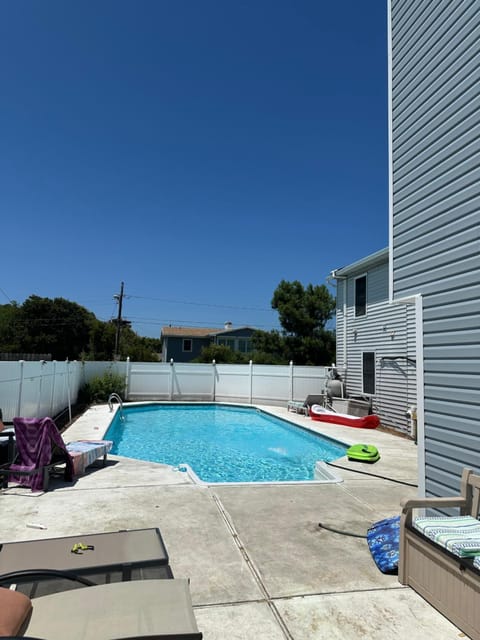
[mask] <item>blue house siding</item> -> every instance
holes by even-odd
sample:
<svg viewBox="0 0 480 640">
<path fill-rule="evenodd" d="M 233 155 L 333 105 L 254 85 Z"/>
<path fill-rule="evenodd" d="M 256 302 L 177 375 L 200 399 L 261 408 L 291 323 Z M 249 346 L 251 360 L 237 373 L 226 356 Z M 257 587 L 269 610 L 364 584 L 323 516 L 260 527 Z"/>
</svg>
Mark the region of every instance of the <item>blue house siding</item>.
<svg viewBox="0 0 480 640">
<path fill-rule="evenodd" d="M 231 328 L 231 323 L 226 323 L 226 329 L 210 328 L 174 327 L 164 327 L 161 332 L 162 344 L 162 357 L 164 361 L 169 361 L 172 359 L 176 362 L 190 362 L 201 355 L 202 349 L 212 344 L 223 344 L 230 347 L 234 351 L 246 354 L 251 350 L 251 338 L 255 330 L 250 327 L 240 327 L 235 329 Z M 190 343 L 191 351 L 185 350 L 184 346 L 186 339 Z"/>
<path fill-rule="evenodd" d="M 435 3 L 425 0 L 391 0 L 391 183 L 392 195 L 391 228 L 392 294 L 395 299 L 421 293 L 423 300 L 423 371 L 425 479 L 427 493 L 437 495 L 457 492 L 462 467 L 466 465 L 480 470 L 480 261 L 480 84 L 478 80 L 480 65 L 480 9 L 477 1 L 452 0 Z"/>
<path fill-rule="evenodd" d="M 234 351 L 239 352 L 244 354 L 249 353 L 253 350 L 252 343 L 252 337 L 256 329 L 245 327 L 237 329 L 232 329 L 221 332 L 218 333 L 215 338 L 215 342 L 220 345 L 225 345 L 229 347 Z"/>
<path fill-rule="evenodd" d="M 170 336 L 168 339 L 168 360 L 172 359 L 176 362 L 189 362 L 200 355 L 202 348 L 210 345 L 213 340 L 209 337 L 204 338 L 194 337 L 190 338 L 184 337 L 178 337 Z M 183 350 L 183 346 L 184 340 L 191 340 L 192 351 L 188 352 Z"/>
</svg>

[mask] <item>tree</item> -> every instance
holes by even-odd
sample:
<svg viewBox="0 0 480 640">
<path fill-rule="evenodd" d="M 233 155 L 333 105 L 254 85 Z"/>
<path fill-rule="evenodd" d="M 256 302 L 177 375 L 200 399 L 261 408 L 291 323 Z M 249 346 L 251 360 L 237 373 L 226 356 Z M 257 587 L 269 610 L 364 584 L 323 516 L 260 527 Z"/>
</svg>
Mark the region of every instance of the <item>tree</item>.
<svg viewBox="0 0 480 640">
<path fill-rule="evenodd" d="M 199 356 L 192 361 L 194 362 L 211 363 L 214 359 L 216 363 L 229 363 L 244 364 L 249 361 L 248 357 L 244 354 L 234 351 L 229 346 L 215 344 L 211 344 L 202 348 Z"/>
<path fill-rule="evenodd" d="M 17 320 L 19 313 L 19 305 L 15 302 L 10 303 L 12 304 L 0 305 L 0 352 L 11 353 L 19 353 L 17 334 L 16 332 L 17 324 Z"/>
<path fill-rule="evenodd" d="M 274 291 L 271 303 L 272 307 L 278 311 L 280 323 L 283 329 L 282 334 L 276 331 L 268 332 L 257 332 L 254 336 L 254 361 L 257 350 L 265 359 L 265 354 L 269 354 L 273 363 L 291 360 L 298 364 L 325 365 L 331 363 L 335 356 L 335 333 L 324 327 L 335 311 L 335 300 L 331 295 L 325 285 L 315 285 L 309 284 L 305 287 L 298 281 L 289 282 L 282 280 Z"/>
<path fill-rule="evenodd" d="M 55 360 L 75 359 L 79 358 L 89 342 L 90 332 L 96 316 L 80 305 L 62 298 L 50 299 L 32 295 L 21 305 L 18 320 L 17 334 L 22 351 L 29 353 L 50 354 Z"/>
<path fill-rule="evenodd" d="M 110 360 L 114 351 L 116 327 L 111 322 L 103 322 L 96 319 L 92 324 L 88 344 L 84 353 L 82 359 L 87 360 L 96 360 L 101 361 Z"/>
<path fill-rule="evenodd" d="M 52 359 L 110 360 L 114 351 L 116 327 L 114 323 L 99 321 L 93 313 L 78 304 L 62 298 L 49 299 L 31 295 L 21 306 L 14 302 L 7 305 L 0 305 L 0 351 L 12 353 L 51 354 Z M 132 360 L 143 361 L 158 361 L 161 348 L 161 339 L 139 337 L 126 322 L 121 332 L 120 345 L 120 355 L 125 359 L 128 355 Z"/>
<path fill-rule="evenodd" d="M 253 363 L 262 364 L 284 364 L 288 359 L 285 353 L 285 339 L 278 331 L 274 330 L 269 332 L 257 330 L 252 337 L 252 342 L 254 349 L 252 356 Z"/>
<path fill-rule="evenodd" d="M 159 361 L 159 355 L 161 351 L 161 340 L 159 339 L 140 337 L 128 325 L 123 327 L 120 336 L 119 348 L 120 352 L 120 356 L 125 358 L 128 356 L 132 361 L 143 362 Z"/>
<path fill-rule="evenodd" d="M 308 284 L 306 288 L 297 280 L 292 282 L 282 280 L 275 291 L 271 302 L 272 308 L 277 310 L 279 314 L 279 320 L 286 335 L 291 335 L 299 337 L 316 336 L 322 331 L 335 310 L 335 300 L 331 295 L 325 285 L 316 285 Z"/>
</svg>

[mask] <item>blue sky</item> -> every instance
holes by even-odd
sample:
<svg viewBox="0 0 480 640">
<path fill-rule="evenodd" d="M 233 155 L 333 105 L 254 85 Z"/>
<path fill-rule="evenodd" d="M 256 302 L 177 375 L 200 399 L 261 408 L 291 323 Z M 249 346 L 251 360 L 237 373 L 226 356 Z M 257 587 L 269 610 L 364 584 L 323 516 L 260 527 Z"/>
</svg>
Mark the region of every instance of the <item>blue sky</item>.
<svg viewBox="0 0 480 640">
<path fill-rule="evenodd" d="M 1 237 L 0 303 L 22 302 L 30 295 L 67 298 L 88 308 L 102 321 L 117 316 L 114 295 L 125 281 L 124 315 L 140 335 L 159 336 L 162 325 L 223 326 L 224 321 L 266 329 L 278 327 L 278 315 L 269 307 L 273 291 L 282 279 L 322 285 L 331 270 L 351 263 L 388 245 L 387 60 L 386 3 L 326 2 L 315 0 L 81 0 L 22 0 L 0 3 L 0 140 L 0 189 Z"/>
</svg>

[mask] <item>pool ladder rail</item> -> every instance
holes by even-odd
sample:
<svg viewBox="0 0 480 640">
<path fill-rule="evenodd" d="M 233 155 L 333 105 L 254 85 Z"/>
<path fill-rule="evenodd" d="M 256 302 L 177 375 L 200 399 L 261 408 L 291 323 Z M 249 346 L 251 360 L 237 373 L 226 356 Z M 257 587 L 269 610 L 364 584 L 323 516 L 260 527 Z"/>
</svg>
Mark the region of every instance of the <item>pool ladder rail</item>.
<svg viewBox="0 0 480 640">
<path fill-rule="evenodd" d="M 123 406 L 123 402 L 120 396 L 116 393 L 111 393 L 108 398 L 108 405 L 111 413 L 113 410 L 113 400 L 116 400 L 119 405 L 119 414 L 120 420 L 124 421 Z"/>
</svg>

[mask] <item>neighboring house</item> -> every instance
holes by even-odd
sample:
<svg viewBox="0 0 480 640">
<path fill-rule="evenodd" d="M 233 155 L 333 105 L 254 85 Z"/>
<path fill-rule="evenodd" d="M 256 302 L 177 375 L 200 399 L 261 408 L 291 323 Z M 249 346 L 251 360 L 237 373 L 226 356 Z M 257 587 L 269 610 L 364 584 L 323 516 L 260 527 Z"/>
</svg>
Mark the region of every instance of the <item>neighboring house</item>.
<svg viewBox="0 0 480 640">
<path fill-rule="evenodd" d="M 199 356 L 203 347 L 207 347 L 212 344 L 216 344 L 228 346 L 233 350 L 245 354 L 252 351 L 251 337 L 255 329 L 248 327 L 233 328 L 231 323 L 227 321 L 223 329 L 215 328 L 174 327 L 170 326 L 163 327 L 161 332 L 162 346 L 162 360 L 166 362 L 172 359 L 176 362 L 190 362 Z"/>
<path fill-rule="evenodd" d="M 246 326 L 233 329 L 231 323 L 225 323 L 225 329 L 217 332 L 214 337 L 215 344 L 231 347 L 230 348 L 234 351 L 244 354 L 250 353 L 253 349 L 252 344 L 252 336 L 255 331 L 255 329 Z"/>
<path fill-rule="evenodd" d="M 373 412 L 380 416 L 382 425 L 408 433 L 415 438 L 416 381 L 415 320 L 414 308 L 404 305 L 393 305 L 389 303 L 389 250 L 387 247 L 348 266 L 332 271 L 330 279 L 336 281 L 336 364 L 344 379 L 346 394 L 350 396 L 365 396 L 371 399 Z"/>
<path fill-rule="evenodd" d="M 455 0 L 434 3 L 426 0 L 389 0 L 390 36 L 390 249 L 391 255 L 390 294 L 393 300 L 411 302 L 417 310 L 417 339 L 419 470 L 420 490 L 433 495 L 458 494 L 461 469 L 465 466 L 480 471 L 480 106 L 480 85 L 478 78 L 480 59 L 480 11 L 478 3 Z"/>
</svg>

